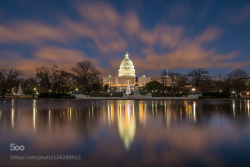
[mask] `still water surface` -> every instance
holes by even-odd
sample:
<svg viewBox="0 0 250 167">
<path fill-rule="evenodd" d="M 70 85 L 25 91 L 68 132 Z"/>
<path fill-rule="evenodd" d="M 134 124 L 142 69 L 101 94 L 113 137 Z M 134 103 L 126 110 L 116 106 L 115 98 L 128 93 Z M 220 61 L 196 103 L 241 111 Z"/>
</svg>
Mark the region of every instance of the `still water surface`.
<svg viewBox="0 0 250 167">
<path fill-rule="evenodd" d="M 12 99 L 8 100 L 0 100 L 0 163 L 6 166 L 85 166 L 195 166 L 250 166 L 250 113 L 249 100 L 142 100 L 39 100 L 33 100 Z M 81 155 L 81 160 L 9 160 L 12 155 L 28 156 L 39 155 L 49 156 L 52 155 Z M 13 143 L 25 146 L 25 151 L 10 151 L 10 144 Z"/>
</svg>

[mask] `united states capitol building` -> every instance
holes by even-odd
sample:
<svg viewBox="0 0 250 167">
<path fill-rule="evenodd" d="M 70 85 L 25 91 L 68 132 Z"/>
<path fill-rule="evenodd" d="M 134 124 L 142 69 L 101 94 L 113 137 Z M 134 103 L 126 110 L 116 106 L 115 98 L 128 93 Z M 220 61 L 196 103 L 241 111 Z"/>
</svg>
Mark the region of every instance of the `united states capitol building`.
<svg viewBox="0 0 250 167">
<path fill-rule="evenodd" d="M 135 69 L 132 61 L 130 60 L 128 52 L 126 52 L 124 60 L 122 60 L 120 67 L 120 68 L 118 71 L 118 76 L 113 76 L 109 75 L 108 77 L 103 77 L 103 85 L 109 85 L 109 90 L 112 91 L 116 91 L 118 92 L 123 91 L 127 89 L 128 85 L 130 86 L 131 90 L 134 90 L 134 87 L 136 83 L 136 78 Z M 150 82 L 151 81 L 151 77 L 147 77 L 144 75 L 140 76 L 138 76 L 138 83 L 139 87 L 142 87 L 146 85 L 146 83 Z"/>
</svg>

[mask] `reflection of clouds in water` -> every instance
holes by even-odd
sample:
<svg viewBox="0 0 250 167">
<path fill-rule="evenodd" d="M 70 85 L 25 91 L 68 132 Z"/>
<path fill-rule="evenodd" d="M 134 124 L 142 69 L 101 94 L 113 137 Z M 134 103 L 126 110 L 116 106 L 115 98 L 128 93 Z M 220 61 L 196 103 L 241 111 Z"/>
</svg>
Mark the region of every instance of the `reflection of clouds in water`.
<svg viewBox="0 0 250 167">
<path fill-rule="evenodd" d="M 82 136 L 86 135 L 86 131 L 89 127 L 94 128 L 91 125 L 94 119 L 94 108 L 90 106 L 86 107 L 82 110 L 78 108 L 73 105 L 73 107 L 64 108 L 63 103 L 60 109 L 53 108 L 49 110 L 48 106 L 58 105 L 59 100 L 33 100 L 13 99 L 7 101 L 8 106 L 3 109 L 3 113 L 0 109 L 0 117 L 2 115 L 2 121 L 4 118 L 4 121 L 0 122 L 0 131 L 5 131 L 4 127 L 8 129 L 5 133 L 5 137 L 9 135 L 13 132 L 15 132 L 16 140 L 20 138 L 26 140 L 31 141 L 32 148 L 43 150 L 51 150 L 60 148 L 64 149 L 69 148 L 80 143 L 78 142 L 82 141 Z M 89 115 L 87 115 L 86 108 L 92 110 Z M 14 131 L 10 131 L 10 127 L 14 129 Z M 1 103 L 5 103 L 4 101 Z M 87 123 L 90 122 L 91 124 Z"/>
<path fill-rule="evenodd" d="M 97 159 L 105 157 L 105 166 L 111 166 L 110 158 L 116 162 L 125 157 L 131 160 L 128 150 L 134 151 L 143 147 L 143 152 L 138 153 L 141 158 L 134 161 L 127 161 L 125 166 L 134 165 L 134 166 L 145 165 L 160 162 L 165 166 L 176 166 L 176 161 L 181 166 L 185 166 L 186 161 L 193 157 L 198 159 L 203 163 L 209 164 L 211 166 L 216 163 L 221 166 L 221 159 L 213 154 L 223 143 L 227 143 L 233 146 L 241 144 L 239 140 L 241 136 L 250 134 L 245 132 L 248 128 L 249 124 L 244 124 L 244 128 L 239 129 L 235 120 L 249 119 L 249 100 L 245 100 L 242 104 L 242 114 L 246 115 L 238 117 L 239 101 L 235 100 L 235 108 L 236 116 L 234 119 L 232 101 L 223 101 L 219 103 L 214 101 L 174 101 L 168 100 L 158 101 L 136 101 L 130 100 L 126 101 L 120 100 L 101 101 L 97 104 L 96 102 L 81 101 L 76 103 L 88 103 L 88 106 L 78 108 L 71 104 L 66 107 L 56 108 L 44 108 L 41 106 L 47 103 L 39 101 L 30 101 L 29 110 L 20 108 L 20 100 L 16 100 L 13 104 L 8 103 L 8 119 L 6 119 L 4 108 L 0 124 L 8 122 L 8 129 L 15 128 L 15 135 L 28 140 L 32 142 L 34 148 L 44 151 L 60 149 L 72 149 L 78 152 L 82 145 L 87 145 L 90 147 L 93 154 L 88 161 L 83 162 L 92 164 Z M 12 114 L 13 108 L 15 113 L 12 121 Z M 90 139 L 94 147 L 89 145 Z M 219 119 L 212 119 L 219 115 Z M 11 126 L 15 121 L 15 127 Z M 55 103 L 50 101 L 52 106 Z M 4 122 L 3 119 L 9 120 Z"/>
<path fill-rule="evenodd" d="M 142 109 L 143 103 L 131 102 L 123 102 L 112 103 L 111 105 L 117 105 L 117 111 L 115 117 L 118 116 L 118 127 L 121 123 L 126 131 L 128 137 L 130 131 L 135 133 L 132 146 L 130 142 L 130 150 L 136 150 L 138 146 L 136 141 L 140 141 L 139 148 L 142 144 L 144 152 L 139 154 L 141 158 L 133 161 L 132 165 L 130 160 L 123 165 L 128 166 L 146 166 L 149 164 L 155 164 L 159 163 L 165 166 L 176 166 L 177 163 L 180 166 L 185 166 L 192 158 L 199 159 L 200 164 L 208 164 L 208 166 L 222 166 L 223 162 L 221 158 L 215 154 L 210 154 L 215 152 L 222 144 L 227 143 L 233 147 L 239 144 L 239 136 L 235 135 L 239 133 L 237 128 L 233 128 L 227 124 L 221 124 L 215 129 L 210 127 L 210 122 L 206 122 L 208 117 L 212 117 L 220 111 L 212 109 L 216 106 L 212 104 L 209 112 L 203 114 L 201 113 L 198 118 L 196 114 L 202 112 L 202 109 L 197 107 L 201 103 L 198 101 L 186 101 L 185 105 L 182 103 L 170 101 L 166 101 L 155 103 L 155 101 L 148 101 L 147 104 L 150 110 L 142 118 L 140 113 L 147 108 Z M 101 144 L 109 146 L 105 147 L 98 147 L 95 151 L 95 155 L 102 156 L 101 152 L 105 152 L 105 157 L 112 157 L 117 160 L 126 156 L 122 150 L 119 150 L 119 144 L 110 144 L 106 141 Z M 172 123 L 173 123 L 169 130 L 167 130 L 160 124 L 164 117 Z M 200 118 L 198 126 L 203 120 L 200 116 L 204 117 L 205 124 L 198 128 L 189 123 L 190 121 L 195 123 Z M 180 113 L 185 114 L 183 118 L 189 121 L 177 122 L 181 120 L 175 117 L 182 117 Z M 141 118 L 148 121 L 146 126 L 140 126 L 142 124 Z M 134 132 L 132 128 L 131 121 L 136 123 Z M 226 107 L 224 111 L 224 116 L 227 117 L 228 111 Z M 106 149 L 112 147 L 112 151 L 106 152 Z M 132 107 L 134 104 L 135 112 L 133 116 Z M 232 105 L 230 101 L 228 103 L 228 107 Z M 107 163 L 112 166 L 112 162 L 105 162 Z M 120 136 L 123 140 L 123 136 L 119 133 Z M 156 103 L 157 105 L 157 114 L 156 111 Z M 206 104 L 205 108 L 209 108 Z M 116 153 L 114 157 L 113 151 Z M 127 158 L 131 160 L 131 156 Z M 136 121 L 133 121 L 134 117 Z M 230 116 L 233 117 L 232 113 Z"/>
<path fill-rule="evenodd" d="M 215 151 L 219 145 L 226 141 L 233 145 L 236 144 L 237 146 L 237 138 L 234 134 L 234 132 L 229 129 L 220 128 L 216 131 L 212 129 L 206 128 L 201 129 L 203 130 L 186 127 L 173 127 L 170 131 L 166 131 L 162 128 L 160 129 L 155 126 L 151 126 L 143 134 L 139 133 L 137 135 L 137 140 L 144 140 L 144 149 L 146 150 L 143 155 L 143 159 L 137 163 L 139 164 L 156 163 L 159 161 L 165 162 L 167 166 L 176 166 L 176 159 L 180 163 L 185 166 L 185 162 L 190 158 L 196 158 L 200 160 L 200 162 L 210 164 L 209 166 L 213 164 L 218 164 L 220 167 L 221 159 L 209 153 L 210 150 Z M 159 146 L 163 147 L 156 154 L 155 149 Z"/>
</svg>

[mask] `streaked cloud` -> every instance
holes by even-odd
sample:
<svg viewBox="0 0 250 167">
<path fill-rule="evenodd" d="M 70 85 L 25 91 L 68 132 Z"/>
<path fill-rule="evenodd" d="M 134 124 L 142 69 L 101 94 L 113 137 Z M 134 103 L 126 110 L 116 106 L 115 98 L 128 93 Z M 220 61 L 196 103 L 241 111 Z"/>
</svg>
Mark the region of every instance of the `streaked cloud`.
<svg viewBox="0 0 250 167">
<path fill-rule="evenodd" d="M 248 4 L 248 5 L 244 7 L 233 16 L 232 17 L 231 19 L 233 23 L 242 23 L 242 22 L 250 20 L 250 4 Z"/>
<path fill-rule="evenodd" d="M 135 11 L 128 11 L 124 16 L 121 22 L 123 28 L 126 34 L 126 35 L 131 36 L 136 36 L 139 32 L 141 28 L 141 24 L 137 14 L 136 15 Z"/>
<path fill-rule="evenodd" d="M 20 42 L 34 45 L 35 44 L 39 44 L 43 41 L 47 41 L 49 40 L 65 42 L 69 37 L 67 33 L 62 29 L 61 29 L 56 26 L 51 25 L 43 23 L 40 23 L 36 21 L 29 21 L 23 20 L 25 21 L 20 21 L 9 23 L 11 24 L 4 25 L 0 25 L 0 43 Z"/>
<path fill-rule="evenodd" d="M 4 56 L 1 58 L 0 66 L 4 68 L 16 68 L 23 71 L 24 72 L 24 76 L 34 76 L 35 74 L 35 68 L 40 66 L 43 65 L 47 65 L 49 66 L 54 64 L 58 65 L 60 69 L 69 70 L 78 62 L 86 59 L 91 60 L 94 64 L 99 65 L 98 62 L 90 57 L 87 57 L 85 53 L 81 51 L 57 47 L 42 47 L 32 53 L 33 57 L 31 58 L 27 58 L 23 55 L 19 53 L 15 52 L 11 52 L 9 51 L 0 53 L 0 54 Z"/>
<path fill-rule="evenodd" d="M 202 34 L 195 38 L 195 40 L 198 40 L 196 41 L 200 43 L 209 42 L 215 40 L 215 39 L 219 38 L 222 33 L 221 30 L 217 29 L 219 28 L 213 27 L 209 27 L 211 28 L 207 28 Z"/>
<path fill-rule="evenodd" d="M 114 69 L 118 70 L 121 61 L 124 57 L 124 54 L 127 49 L 133 50 L 131 58 L 133 61 L 137 71 L 144 72 L 148 70 L 184 68 L 194 68 L 198 67 L 209 68 L 232 68 L 236 66 L 248 66 L 250 62 L 235 62 L 234 60 L 239 54 L 236 49 L 226 53 L 220 53 L 216 48 L 207 48 L 205 44 L 212 43 L 218 39 L 223 35 L 223 30 L 215 26 L 205 28 L 201 33 L 197 33 L 193 36 L 190 36 L 185 25 L 177 24 L 173 25 L 163 22 L 153 25 L 149 28 L 144 25 L 135 10 L 128 10 L 121 14 L 111 4 L 100 2 L 79 2 L 72 6 L 79 17 L 78 19 L 73 19 L 69 17 L 60 17 L 56 23 L 46 23 L 32 20 L 12 21 L 8 23 L 0 24 L 0 43 L 5 44 L 22 43 L 29 45 L 34 46 L 34 50 L 29 51 L 32 55 L 28 58 L 26 55 L 17 53 L 6 49 L 4 51 L 8 58 L 2 59 L 0 65 L 9 64 L 14 65 L 24 71 L 34 71 L 36 66 L 50 64 L 57 64 L 62 67 L 71 68 L 75 63 L 84 59 L 91 59 L 105 75 L 109 72 L 113 74 Z M 98 56 L 94 59 L 91 54 L 82 50 L 76 49 L 70 44 L 78 42 L 88 46 L 91 42 L 92 49 Z M 190 8 L 182 4 L 177 4 L 178 9 L 185 9 L 181 15 L 188 15 Z M 103 59 L 111 64 L 107 68 L 102 66 Z M 248 6 L 242 12 L 247 18 L 248 14 Z M 57 44 L 64 45 L 59 47 Z M 53 42 L 52 44 L 47 42 Z"/>
</svg>

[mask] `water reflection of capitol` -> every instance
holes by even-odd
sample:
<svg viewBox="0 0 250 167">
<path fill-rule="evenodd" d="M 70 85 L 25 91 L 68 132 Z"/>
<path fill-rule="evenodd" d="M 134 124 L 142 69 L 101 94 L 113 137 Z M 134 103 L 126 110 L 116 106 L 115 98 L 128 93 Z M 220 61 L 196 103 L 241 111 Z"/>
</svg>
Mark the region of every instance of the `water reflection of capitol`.
<svg viewBox="0 0 250 167">
<path fill-rule="evenodd" d="M 22 100 L 18 101 L 14 100 L 1 104 L 0 115 L 0 127 L 10 129 L 26 131 L 32 131 L 37 134 L 44 136 L 53 136 L 54 134 L 77 135 L 89 135 L 96 126 L 102 126 L 110 129 L 110 131 L 114 130 L 119 134 L 114 135 L 120 137 L 126 150 L 129 150 L 136 136 L 143 130 L 147 131 L 147 129 L 156 124 L 165 127 L 169 131 L 181 122 L 189 122 L 195 125 L 204 126 L 209 125 L 211 121 L 210 117 L 217 118 L 215 117 L 227 116 L 231 121 L 242 126 L 242 116 L 246 119 L 250 117 L 249 100 L 239 101 L 233 101 L 228 104 L 228 102 L 222 102 L 218 103 L 214 102 L 212 104 L 208 101 L 204 102 L 188 101 L 156 100 L 121 100 L 99 101 L 85 101 L 84 104 L 74 101 L 69 100 L 59 106 L 52 108 L 56 105 L 52 100 L 50 105 L 47 101 L 38 100 L 28 101 L 27 102 L 26 108 L 18 107 L 24 105 Z M 220 103 L 224 104 L 225 103 L 227 107 L 221 108 Z M 232 118 L 241 118 L 239 119 L 230 119 Z M 157 127 L 152 127 L 156 130 L 157 130 Z M 31 104 L 33 108 L 29 108 Z M 10 108 L 6 108 L 6 106 L 10 106 Z M 30 126 L 26 126 L 28 123 Z"/>
<path fill-rule="evenodd" d="M 105 116 L 107 113 L 107 118 L 109 125 L 113 125 L 117 123 L 118 127 L 119 134 L 124 144 L 126 150 L 129 150 L 132 144 L 136 134 L 136 130 L 140 126 L 146 129 L 147 122 L 154 121 L 151 119 L 147 119 L 147 114 L 148 114 L 154 117 L 158 117 L 158 122 L 160 118 L 163 123 L 168 129 L 173 122 L 180 120 L 185 116 L 185 120 L 192 120 L 195 124 L 196 120 L 196 102 L 192 102 L 184 101 L 184 105 L 178 106 L 180 105 L 171 105 L 172 101 L 160 100 L 162 101 L 150 101 L 119 100 L 115 101 L 109 101 L 107 104 L 107 109 L 103 109 Z"/>
<path fill-rule="evenodd" d="M 155 120 L 151 117 L 157 117 L 157 121 L 160 121 L 168 128 L 176 121 L 184 119 L 189 120 L 196 122 L 196 102 L 192 102 L 184 101 L 184 106 L 183 104 L 179 105 L 173 104 L 173 102 L 164 100 L 159 101 L 155 100 L 149 101 L 123 100 L 115 100 L 105 101 L 106 105 L 100 104 L 96 101 L 90 101 L 86 108 L 69 106 L 62 109 L 50 109 L 50 108 L 41 110 L 36 104 L 39 104 L 37 100 L 33 100 L 32 107 L 32 116 L 30 115 L 32 119 L 32 125 L 34 133 L 43 131 L 46 134 L 46 130 L 50 130 L 58 126 L 58 124 L 65 127 L 72 123 L 78 128 L 85 126 L 87 130 L 91 131 L 94 126 L 97 119 L 95 118 L 100 118 L 107 121 L 108 126 L 114 126 L 118 128 L 119 135 L 123 142 L 126 150 L 129 150 L 131 145 L 132 144 L 136 134 L 136 130 L 139 128 L 146 128 L 147 122 L 149 123 Z M 15 102 L 16 101 L 12 100 L 11 105 L 11 125 L 13 129 L 16 125 L 15 120 L 16 115 L 15 106 Z"/>
</svg>

